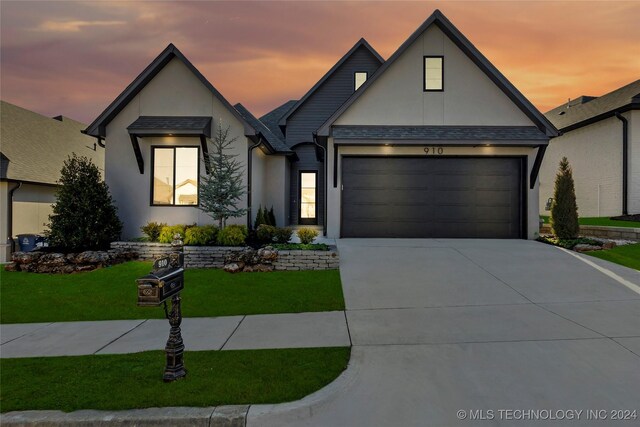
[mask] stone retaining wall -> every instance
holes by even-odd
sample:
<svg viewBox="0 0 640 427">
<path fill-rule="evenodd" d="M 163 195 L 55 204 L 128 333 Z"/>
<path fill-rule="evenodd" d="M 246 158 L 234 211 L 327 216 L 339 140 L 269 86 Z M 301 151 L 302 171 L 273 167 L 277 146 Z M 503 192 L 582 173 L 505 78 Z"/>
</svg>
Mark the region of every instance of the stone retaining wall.
<svg viewBox="0 0 640 427">
<path fill-rule="evenodd" d="M 306 270 L 323 270 L 339 268 L 339 256 L 335 247 L 328 251 L 279 250 L 278 251 L 278 260 L 273 263 L 274 269 L 281 271 Z M 225 256 L 233 252 L 242 250 L 243 247 L 195 246 L 184 246 L 185 268 L 223 268 Z M 151 260 L 171 252 L 172 248 L 170 244 L 143 242 L 112 242 L 111 247 L 115 249 L 125 249 L 137 252 L 141 260 Z"/>
<path fill-rule="evenodd" d="M 594 226 L 588 225 L 580 225 L 580 234 L 584 236 L 598 237 L 600 238 L 617 239 L 640 241 L 640 228 L 622 227 Z M 544 224 L 540 229 L 540 234 L 550 234 L 551 230 L 549 224 Z"/>
</svg>

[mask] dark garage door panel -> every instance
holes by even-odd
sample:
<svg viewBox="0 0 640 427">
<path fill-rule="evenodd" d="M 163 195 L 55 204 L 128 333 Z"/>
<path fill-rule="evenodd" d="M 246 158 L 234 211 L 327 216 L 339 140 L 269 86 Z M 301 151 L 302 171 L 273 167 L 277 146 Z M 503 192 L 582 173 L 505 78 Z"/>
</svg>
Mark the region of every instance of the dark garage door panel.
<svg viewBox="0 0 640 427">
<path fill-rule="evenodd" d="M 444 158 L 422 157 L 406 158 L 390 157 L 343 157 L 342 162 L 342 237 L 425 237 L 522 238 L 523 210 L 522 158 L 475 157 Z"/>
</svg>

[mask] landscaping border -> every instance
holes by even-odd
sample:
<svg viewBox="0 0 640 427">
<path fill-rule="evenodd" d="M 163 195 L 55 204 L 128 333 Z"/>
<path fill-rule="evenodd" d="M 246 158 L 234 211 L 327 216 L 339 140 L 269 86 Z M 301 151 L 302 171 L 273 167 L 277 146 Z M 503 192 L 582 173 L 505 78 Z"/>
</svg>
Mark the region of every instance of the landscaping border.
<svg viewBox="0 0 640 427">
<path fill-rule="evenodd" d="M 339 269 L 339 255 L 336 247 L 330 247 L 330 251 L 298 250 L 278 250 L 278 259 L 273 262 L 274 270 L 279 271 L 320 270 Z M 233 252 L 241 251 L 245 247 L 201 246 L 184 246 L 184 254 L 185 268 L 223 268 L 225 256 Z M 111 249 L 124 249 L 136 252 L 140 260 L 152 260 L 171 252 L 172 248 L 170 244 L 147 242 L 133 242 L 120 241 L 111 243 Z"/>
<path fill-rule="evenodd" d="M 611 239 L 619 239 L 640 241 L 640 228 L 620 227 L 599 226 L 585 225 L 580 225 L 580 235 L 591 237 L 595 237 Z M 551 234 L 551 228 L 549 224 L 543 224 L 540 228 L 540 234 Z"/>
</svg>

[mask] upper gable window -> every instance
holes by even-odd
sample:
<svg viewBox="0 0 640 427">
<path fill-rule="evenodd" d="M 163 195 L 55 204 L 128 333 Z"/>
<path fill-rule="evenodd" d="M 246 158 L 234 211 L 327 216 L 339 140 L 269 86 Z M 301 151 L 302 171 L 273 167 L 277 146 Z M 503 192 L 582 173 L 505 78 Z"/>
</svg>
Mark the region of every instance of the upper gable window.
<svg viewBox="0 0 640 427">
<path fill-rule="evenodd" d="M 358 89 L 361 85 L 365 83 L 368 77 L 368 73 L 366 72 L 355 72 L 354 75 L 354 91 Z"/>
<path fill-rule="evenodd" d="M 443 91 L 443 64 L 444 58 L 441 56 L 424 56 L 424 91 Z"/>
</svg>

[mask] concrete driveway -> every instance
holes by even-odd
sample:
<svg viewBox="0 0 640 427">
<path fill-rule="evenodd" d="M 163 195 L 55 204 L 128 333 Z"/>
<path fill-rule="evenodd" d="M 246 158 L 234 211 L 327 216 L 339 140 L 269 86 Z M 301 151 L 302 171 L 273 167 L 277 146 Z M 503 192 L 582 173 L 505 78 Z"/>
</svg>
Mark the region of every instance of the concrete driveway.
<svg viewBox="0 0 640 427">
<path fill-rule="evenodd" d="M 640 425 L 640 294 L 632 290 L 640 284 L 640 272 L 597 260 L 593 266 L 570 254 L 542 243 L 512 240 L 454 240 L 350 239 L 338 241 L 347 318 L 353 347 L 350 368 L 330 386 L 300 401 L 279 405 L 254 405 L 248 412 L 248 425 L 367 426 L 545 425 Z M 626 421 L 611 420 L 616 416 L 628 417 Z"/>
</svg>

